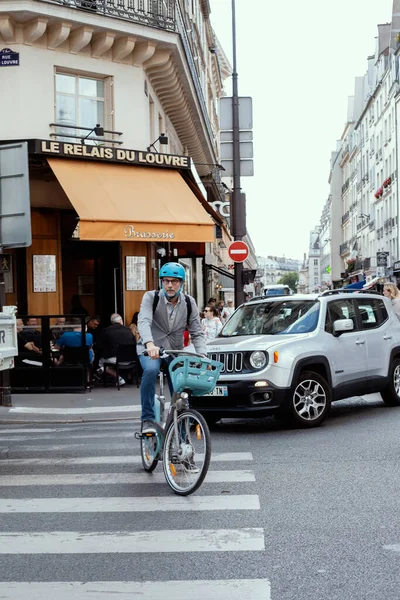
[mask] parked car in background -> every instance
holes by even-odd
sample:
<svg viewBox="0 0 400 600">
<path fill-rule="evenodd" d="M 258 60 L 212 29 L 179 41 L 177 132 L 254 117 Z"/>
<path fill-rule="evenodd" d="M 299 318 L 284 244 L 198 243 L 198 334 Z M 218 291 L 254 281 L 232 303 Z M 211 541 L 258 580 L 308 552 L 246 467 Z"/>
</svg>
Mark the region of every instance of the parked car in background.
<svg viewBox="0 0 400 600">
<path fill-rule="evenodd" d="M 222 362 L 224 366 L 213 394 L 193 399 L 193 407 L 199 410 L 210 421 L 216 421 L 223 417 L 263 417 L 273 414 L 295 422 L 302 427 L 313 427 L 321 424 L 329 413 L 331 402 L 352 396 L 380 392 L 387 406 L 400 406 L 400 324 L 393 311 L 389 300 L 374 293 L 348 292 L 333 290 L 317 295 L 296 295 L 254 300 L 241 305 L 224 327 L 219 337 L 208 344 L 208 357 Z"/>
<path fill-rule="evenodd" d="M 281 295 L 291 295 L 292 291 L 288 285 L 282 284 L 267 284 L 269 285 L 265 285 L 263 289 L 263 293 L 264 297 L 274 296 Z"/>
</svg>

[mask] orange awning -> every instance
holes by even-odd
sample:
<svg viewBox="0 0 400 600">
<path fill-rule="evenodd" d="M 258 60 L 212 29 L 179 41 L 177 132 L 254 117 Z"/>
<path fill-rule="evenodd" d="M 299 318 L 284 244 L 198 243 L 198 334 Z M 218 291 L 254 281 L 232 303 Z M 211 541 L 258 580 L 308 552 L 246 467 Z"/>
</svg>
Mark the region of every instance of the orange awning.
<svg viewBox="0 0 400 600">
<path fill-rule="evenodd" d="M 168 169 L 141 167 L 66 159 L 48 158 L 49 164 L 80 218 L 79 227 L 79 239 L 84 240 L 134 240 L 139 241 L 212 242 L 215 238 L 215 228 L 211 218 L 177 171 Z"/>
</svg>

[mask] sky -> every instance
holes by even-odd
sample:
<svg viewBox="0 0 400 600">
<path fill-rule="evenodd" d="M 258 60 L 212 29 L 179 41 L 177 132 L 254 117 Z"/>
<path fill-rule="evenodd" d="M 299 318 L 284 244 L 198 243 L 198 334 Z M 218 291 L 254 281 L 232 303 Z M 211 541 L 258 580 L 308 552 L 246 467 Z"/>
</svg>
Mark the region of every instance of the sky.
<svg viewBox="0 0 400 600">
<path fill-rule="evenodd" d="M 354 78 L 365 73 L 367 66 L 367 57 L 374 54 L 377 32 L 377 23 L 391 22 L 392 0 L 334 0 L 329 4 L 321 0 L 236 0 L 237 65 L 239 88 L 239 96 L 251 96 L 253 100 L 254 177 L 243 177 L 241 181 L 242 189 L 247 195 L 247 228 L 258 256 L 270 255 L 301 259 L 304 253 L 308 253 L 309 233 L 319 222 L 323 206 L 329 195 L 329 166 L 330 156 L 342 134 L 347 114 L 347 98 L 354 93 Z M 211 22 L 229 60 L 232 61 L 232 37 L 231 0 L 211 0 Z M 230 78 L 226 83 L 226 93 L 231 94 Z"/>
</svg>

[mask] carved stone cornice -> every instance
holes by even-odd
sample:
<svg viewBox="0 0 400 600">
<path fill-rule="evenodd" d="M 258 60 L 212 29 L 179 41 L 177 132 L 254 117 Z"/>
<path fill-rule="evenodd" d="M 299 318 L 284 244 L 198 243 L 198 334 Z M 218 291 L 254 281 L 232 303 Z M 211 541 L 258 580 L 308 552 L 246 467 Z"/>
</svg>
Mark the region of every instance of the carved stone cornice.
<svg viewBox="0 0 400 600">
<path fill-rule="evenodd" d="M 147 26 L 76 10 L 67 10 L 63 5 L 51 5 L 52 10 L 47 3 L 32 1 L 32 19 L 27 21 L 20 19 L 21 12 L 17 10 L 17 5 L 26 6 L 26 2 L 15 0 L 12 5 L 16 11 L 8 9 L 8 13 L 2 13 L 2 7 L 11 4 L 6 0 L 4 5 L 0 1 L 0 36 L 7 45 L 18 43 L 33 45 L 55 51 L 63 44 L 63 52 L 68 51 L 72 54 L 78 54 L 84 50 L 85 55 L 143 68 L 153 89 L 176 132 L 182 145 L 192 157 L 195 163 L 207 163 L 198 166 L 199 175 L 205 175 L 210 172 L 211 164 L 215 162 L 215 140 L 210 137 L 210 129 L 204 118 L 204 101 L 198 97 L 192 71 L 195 67 L 187 62 L 179 34 Z M 208 75 L 218 79 L 215 72 Z M 217 96 L 222 88 L 216 87 Z M 207 9 L 207 0 L 203 8 Z"/>
</svg>

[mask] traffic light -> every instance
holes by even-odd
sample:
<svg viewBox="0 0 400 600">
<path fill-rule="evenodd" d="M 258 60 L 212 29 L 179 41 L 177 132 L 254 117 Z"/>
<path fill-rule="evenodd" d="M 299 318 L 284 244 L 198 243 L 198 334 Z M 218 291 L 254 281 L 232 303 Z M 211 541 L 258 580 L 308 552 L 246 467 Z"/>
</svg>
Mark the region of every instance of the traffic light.
<svg viewBox="0 0 400 600">
<path fill-rule="evenodd" d="M 254 270 L 250 269 L 243 269 L 242 274 L 242 283 L 243 285 L 247 285 L 253 283 L 256 275 L 257 270 L 255 268 Z"/>
</svg>

